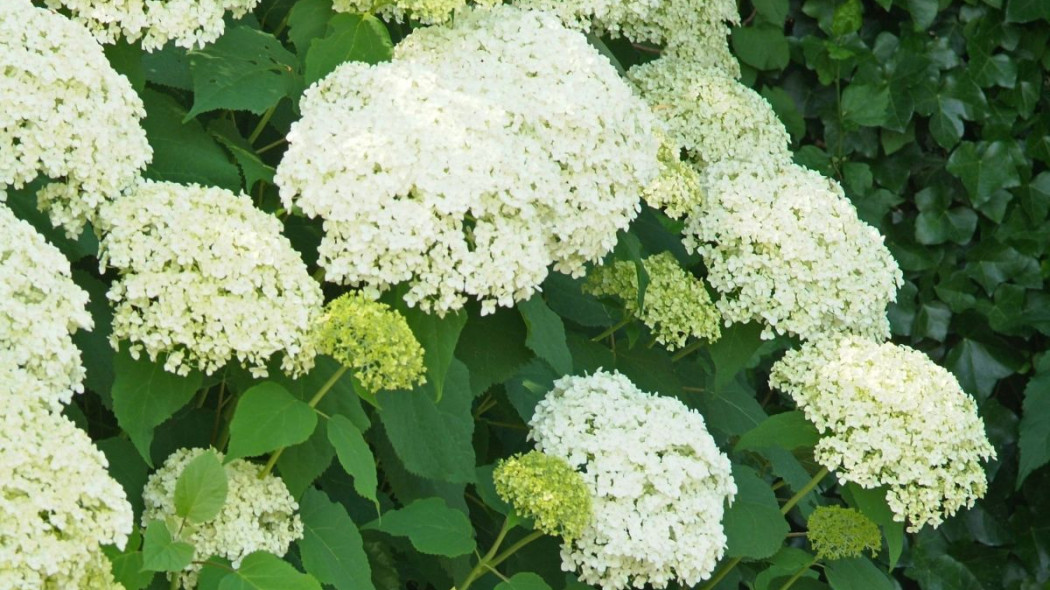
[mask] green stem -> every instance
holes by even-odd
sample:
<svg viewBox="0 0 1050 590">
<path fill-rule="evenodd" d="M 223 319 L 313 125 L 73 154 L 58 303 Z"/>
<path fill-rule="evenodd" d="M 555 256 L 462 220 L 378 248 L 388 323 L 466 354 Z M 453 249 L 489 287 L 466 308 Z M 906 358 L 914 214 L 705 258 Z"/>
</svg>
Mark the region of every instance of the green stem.
<svg viewBox="0 0 1050 590">
<path fill-rule="evenodd" d="M 591 339 L 594 342 L 598 342 L 611 335 L 631 322 L 634 319 L 632 314 L 627 314 L 621 321 Z"/>
<path fill-rule="evenodd" d="M 680 350 L 671 357 L 672 362 L 676 362 L 684 358 L 704 345 L 705 341 L 703 340 L 697 340 Z"/>
<path fill-rule="evenodd" d="M 319 389 L 311 399 L 308 404 L 311 409 L 315 409 L 317 405 L 347 371 L 346 366 L 341 366 Z M 285 447 L 281 447 L 272 453 L 264 467 L 260 472 L 258 477 L 261 479 L 272 472 L 273 468 L 285 449 Z"/>
<path fill-rule="evenodd" d="M 279 139 L 256 150 L 255 150 L 257 155 L 260 155 L 283 144 L 287 142 L 287 138 L 283 137 Z"/>
<path fill-rule="evenodd" d="M 738 557 L 728 562 L 705 584 L 699 590 L 711 590 L 717 586 L 742 560 L 742 558 Z"/>
<path fill-rule="evenodd" d="M 169 590 L 178 590 L 180 586 L 179 577 L 179 572 L 171 572 L 172 578 L 169 585 Z"/>
<path fill-rule="evenodd" d="M 275 112 L 276 104 L 266 111 L 247 140 L 250 145 L 254 145 L 255 142 L 261 134 Z"/>
<path fill-rule="evenodd" d="M 519 550 L 534 541 L 540 538 L 545 534 L 541 531 L 534 531 L 517 542 L 506 550 L 495 557 L 488 565 L 492 567 L 497 566 L 507 559 Z"/>
<path fill-rule="evenodd" d="M 495 555 L 506 536 L 512 528 L 509 518 L 506 517 L 497 536 L 488 552 L 480 558 L 478 562 L 468 574 L 459 590 L 467 590 L 472 583 L 483 574 L 488 563 Z"/>
<path fill-rule="evenodd" d="M 812 561 L 800 569 L 790 578 L 781 586 L 780 590 L 787 590 L 803 575 L 814 565 L 818 562 L 817 558 L 814 558 Z"/>
</svg>

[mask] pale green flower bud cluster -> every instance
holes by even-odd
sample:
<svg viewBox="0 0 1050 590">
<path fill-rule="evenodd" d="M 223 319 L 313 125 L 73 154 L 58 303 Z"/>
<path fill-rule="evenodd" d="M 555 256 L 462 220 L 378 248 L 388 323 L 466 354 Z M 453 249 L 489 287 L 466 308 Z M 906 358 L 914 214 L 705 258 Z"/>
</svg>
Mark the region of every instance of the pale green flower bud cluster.
<svg viewBox="0 0 1050 590">
<path fill-rule="evenodd" d="M 651 329 L 657 341 L 672 350 L 684 347 L 691 337 L 713 342 L 720 337 L 721 317 L 702 281 L 683 269 L 670 251 L 644 258 L 643 265 L 649 277 L 642 308 L 638 307 L 638 294 L 639 286 L 637 270 L 632 261 L 618 261 L 606 267 L 595 267 L 584 286 L 584 291 L 601 296 L 614 296 L 622 300 L 626 311 L 637 317 Z"/>
<path fill-rule="evenodd" d="M 818 558 L 826 560 L 860 557 L 865 550 L 870 551 L 873 556 L 877 554 L 881 546 L 881 534 L 876 524 L 857 510 L 838 506 L 820 506 L 813 511 L 807 522 L 807 537 Z"/>
<path fill-rule="evenodd" d="M 592 516 L 591 496 L 582 476 L 563 459 L 535 451 L 501 460 L 493 472 L 493 478 L 497 492 L 502 499 L 512 505 L 519 515 L 533 519 L 536 528 L 547 534 L 562 536 L 568 543 L 578 537 L 590 523 Z"/>
<path fill-rule="evenodd" d="M 355 13 L 372 12 L 375 6 L 379 6 L 378 13 L 384 17 L 398 22 L 402 22 L 409 18 L 424 24 L 432 24 L 443 23 L 449 20 L 455 12 L 467 6 L 469 0 L 334 0 L 333 9 L 338 12 L 348 12 Z M 481 6 L 493 6 L 503 0 L 473 0 L 469 4 Z"/>
<path fill-rule="evenodd" d="M 236 569 L 244 557 L 256 551 L 265 551 L 281 557 L 285 555 L 291 543 L 303 537 L 303 525 L 297 512 L 299 507 L 282 480 L 271 473 L 259 478 L 261 466 L 238 458 L 224 465 L 228 486 L 227 497 L 219 515 L 203 524 L 187 521 L 177 516 L 174 497 L 177 481 L 183 470 L 191 461 L 207 451 L 196 448 L 177 450 L 165 460 L 163 466 L 150 476 L 143 491 L 144 509 L 142 520 L 143 527 L 153 520 L 164 520 L 172 531 L 179 530 L 179 538 L 194 546 L 194 561 L 202 561 L 214 556 L 226 557 Z M 176 575 L 182 588 L 195 588 L 202 564 L 192 563 Z M 221 461 L 224 455 L 214 451 Z"/>
<path fill-rule="evenodd" d="M 912 533 L 929 524 L 935 527 L 963 506 L 970 507 L 987 492 L 987 480 L 980 462 L 997 456 L 988 440 L 974 400 L 962 390 L 954 376 L 920 352 L 904 346 L 875 342 L 857 337 L 825 339 L 808 342 L 799 350 L 791 351 L 772 367 L 770 385 L 789 394 L 823 435 L 815 449 L 816 459 L 844 482 L 854 482 L 864 488 L 887 487 L 886 500 L 898 521 L 907 521 Z"/>
<path fill-rule="evenodd" d="M 701 176 L 693 165 L 680 159 L 679 155 L 680 149 L 670 140 L 665 137 L 658 152 L 659 174 L 643 193 L 643 198 L 648 205 L 654 208 L 661 209 L 672 218 L 680 219 L 699 207 L 703 196 Z"/>
<path fill-rule="evenodd" d="M 408 325 L 404 317 L 385 304 L 371 300 L 358 293 L 347 293 L 330 302 L 318 321 L 314 336 L 318 351 L 331 356 L 345 366 L 353 370 L 355 376 L 368 391 L 375 393 L 382 390 L 411 389 L 425 382 L 424 351 Z"/>
</svg>

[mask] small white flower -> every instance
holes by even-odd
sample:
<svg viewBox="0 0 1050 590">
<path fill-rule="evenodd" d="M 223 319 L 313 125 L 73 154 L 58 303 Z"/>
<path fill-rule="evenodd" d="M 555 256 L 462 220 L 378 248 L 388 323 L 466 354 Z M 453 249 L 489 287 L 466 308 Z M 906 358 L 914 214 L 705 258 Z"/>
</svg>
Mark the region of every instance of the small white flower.
<svg viewBox="0 0 1050 590">
<path fill-rule="evenodd" d="M 379 13 L 385 17 L 401 22 L 409 18 L 424 24 L 443 23 L 450 19 L 454 13 L 468 5 L 468 0 L 393 0 L 380 3 Z M 347 12 L 356 13 L 371 12 L 378 2 L 374 0 L 333 0 L 333 9 L 338 12 Z M 472 4 L 484 6 L 492 6 L 503 0 L 474 0 Z"/>
</svg>

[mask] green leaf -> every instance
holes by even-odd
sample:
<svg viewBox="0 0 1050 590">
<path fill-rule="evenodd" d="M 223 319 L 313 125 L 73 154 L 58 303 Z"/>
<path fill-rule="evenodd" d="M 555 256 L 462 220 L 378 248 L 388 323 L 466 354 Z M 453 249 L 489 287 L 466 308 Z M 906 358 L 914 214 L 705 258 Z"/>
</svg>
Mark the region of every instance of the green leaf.
<svg viewBox="0 0 1050 590">
<path fill-rule="evenodd" d="M 894 569 L 903 552 L 904 536 L 904 523 L 896 521 L 893 514 L 886 501 L 886 492 L 885 488 L 864 489 L 852 482 L 843 486 L 845 495 L 853 506 L 874 522 L 881 527 L 888 546 L 890 569 Z"/>
<path fill-rule="evenodd" d="M 235 571 L 223 578 L 219 585 L 219 590 L 322 590 L 321 586 L 313 577 L 299 572 L 293 566 L 274 555 L 264 551 L 257 551 L 244 558 L 239 568 Z"/>
<path fill-rule="evenodd" d="M 143 560 L 143 569 L 151 571 L 176 572 L 185 568 L 193 561 L 194 547 L 189 543 L 173 540 L 166 524 L 159 520 L 150 521 L 145 530 L 142 556 Z"/>
<path fill-rule="evenodd" d="M 376 491 L 378 484 L 375 459 L 368 445 L 359 429 L 348 419 L 343 416 L 336 415 L 331 417 L 327 424 L 329 440 L 336 451 L 339 461 L 346 473 L 352 476 L 355 490 L 360 496 L 370 500 L 378 506 Z"/>
<path fill-rule="evenodd" d="M 427 372 L 427 385 L 431 387 L 438 402 L 442 398 L 447 377 L 459 337 L 467 320 L 467 313 L 462 311 L 442 317 L 425 313 L 416 308 L 405 308 L 402 304 L 400 308 L 414 334 L 424 349 L 424 362 Z"/>
<path fill-rule="evenodd" d="M 325 421 L 319 421 L 316 429 L 306 441 L 298 445 L 287 447 L 278 460 L 276 466 L 281 477 L 292 496 L 298 498 L 312 485 L 314 481 L 328 469 L 335 455 L 335 451 L 328 439 L 327 432 L 327 425 Z"/>
<path fill-rule="evenodd" d="M 185 377 L 165 372 L 161 364 L 152 362 L 145 358 L 133 359 L 126 350 L 121 350 L 114 359 L 115 378 L 112 391 L 113 411 L 121 428 L 126 432 L 140 454 L 149 466 L 153 466 L 150 451 L 154 429 L 168 419 L 189 402 L 201 386 L 202 378 L 196 371 Z"/>
<path fill-rule="evenodd" d="M 111 545 L 102 546 L 103 552 L 109 560 L 114 578 L 125 590 L 140 590 L 147 587 L 153 580 L 155 572 L 143 569 L 143 555 L 140 549 L 142 541 L 140 529 L 135 526 L 130 533 L 126 548 L 122 551 Z"/>
<path fill-rule="evenodd" d="M 807 568 L 807 572 L 803 575 L 807 577 L 816 577 L 816 573 L 809 567 L 815 557 L 806 551 L 798 548 L 788 546 L 781 549 L 771 558 L 769 567 L 760 573 L 755 579 L 755 590 L 775 590 L 781 587 L 780 583 L 775 584 L 771 583 L 777 578 L 787 577 L 792 575 L 803 568 Z"/>
<path fill-rule="evenodd" d="M 749 467 L 733 464 L 733 475 L 738 491 L 732 505 L 725 513 L 723 524 L 728 541 L 726 553 L 727 557 L 739 557 L 751 559 L 765 559 L 776 553 L 780 548 L 790 529 L 786 520 L 780 512 L 778 501 L 769 485 L 764 481 Z"/>
<path fill-rule="evenodd" d="M 768 23 L 778 25 L 782 25 L 786 19 L 789 9 L 789 4 L 788 0 L 753 0 L 752 3 L 759 15 Z"/>
<path fill-rule="evenodd" d="M 230 152 L 240 169 L 244 178 L 243 188 L 246 192 L 250 192 L 257 182 L 262 181 L 272 184 L 275 173 L 275 169 L 261 160 L 247 140 L 243 138 L 231 120 L 223 118 L 213 120 L 208 126 L 208 130 L 217 141 Z"/>
<path fill-rule="evenodd" d="M 926 245 L 938 245 L 949 241 L 959 244 L 964 244 L 970 241 L 977 227 L 978 215 L 971 209 L 963 207 L 920 212 L 916 219 L 915 226 L 915 238 L 918 243 Z"/>
<path fill-rule="evenodd" d="M 765 86 L 761 91 L 761 95 L 772 107 L 777 116 L 791 135 L 792 139 L 797 141 L 805 135 L 806 126 L 805 121 L 798 107 L 791 95 L 780 87 Z"/>
<path fill-rule="evenodd" d="M 240 26 L 229 30 L 215 42 L 201 50 L 190 52 L 190 59 L 193 81 L 194 105 L 184 119 L 190 119 L 201 113 L 218 109 L 241 110 L 261 114 L 292 92 L 296 85 L 295 74 L 298 64 L 295 55 L 287 51 L 276 38 L 268 33 L 245 26 Z"/>
<path fill-rule="evenodd" d="M 332 501 L 321 491 L 310 488 L 300 501 L 300 517 L 303 523 L 303 537 L 298 543 L 304 569 L 322 583 L 332 585 L 338 590 L 369 590 L 373 588 L 369 561 L 364 551 L 362 537 L 357 527 L 341 504 Z"/>
<path fill-rule="evenodd" d="M 716 388 L 721 389 L 727 385 L 742 369 L 746 367 L 763 342 L 761 336 L 762 326 L 755 322 L 744 324 L 736 324 L 723 329 L 722 336 L 715 342 L 710 345 L 708 349 L 714 363 Z"/>
<path fill-rule="evenodd" d="M 1020 186 L 1020 178 L 1017 170 L 1012 162 L 1008 144 L 1002 141 L 977 144 L 971 142 L 963 142 L 954 151 L 947 162 L 946 169 L 961 180 L 967 191 L 973 204 L 978 206 L 988 201 L 997 190 Z"/>
<path fill-rule="evenodd" d="M 907 9 L 911 14 L 913 22 L 913 27 L 915 31 L 923 31 L 929 28 L 935 19 L 939 9 L 938 0 L 906 0 Z"/>
<path fill-rule="evenodd" d="M 847 0 L 835 7 L 832 23 L 832 34 L 836 36 L 843 36 L 848 34 L 857 32 L 861 27 L 863 23 L 863 6 L 860 0 Z"/>
<path fill-rule="evenodd" d="M 187 91 L 192 90 L 192 75 L 190 69 L 189 59 L 186 50 L 169 43 L 160 49 L 152 52 L 143 53 L 142 60 L 146 80 L 154 84 Z"/>
<path fill-rule="evenodd" d="M 328 20 L 333 14 L 331 0 L 299 0 L 293 6 L 289 13 L 288 20 L 288 37 L 300 56 L 306 55 L 312 41 L 323 36 L 327 28 Z"/>
<path fill-rule="evenodd" d="M 378 530 L 394 536 L 407 537 L 415 549 L 425 554 L 452 557 L 469 554 L 476 549 L 471 522 L 463 512 L 448 507 L 444 500 L 437 498 L 428 498 L 415 501 L 402 509 L 386 512 L 381 518 L 366 525 L 362 528 L 372 530 Z"/>
<path fill-rule="evenodd" d="M 984 344 L 970 339 L 965 338 L 945 356 L 944 365 L 954 373 L 963 389 L 980 400 L 987 398 L 991 393 L 994 386 L 1001 379 L 1014 374 L 1014 369 L 991 352 Z"/>
<path fill-rule="evenodd" d="M 782 30 L 782 26 L 762 23 L 751 27 L 737 27 L 732 29 L 731 38 L 733 53 L 744 63 L 760 70 L 780 70 L 786 67 L 790 59 L 790 50 L 788 41 Z"/>
<path fill-rule="evenodd" d="M 893 590 L 897 587 L 887 576 L 868 559 L 863 557 L 840 559 L 826 562 L 825 571 L 832 590 Z"/>
<path fill-rule="evenodd" d="M 335 15 L 329 20 L 325 37 L 312 42 L 306 55 L 305 66 L 305 83 L 309 85 L 324 77 L 342 63 L 353 61 L 374 64 L 390 60 L 393 54 L 393 44 L 385 25 L 375 17 L 369 14 L 351 14 L 343 13 Z"/>
<path fill-rule="evenodd" d="M 778 447 L 789 451 L 801 447 L 812 448 L 819 440 L 820 436 L 816 429 L 805 417 L 804 412 L 795 410 L 774 415 L 767 418 L 755 428 L 743 434 L 739 439 L 734 447 L 734 451 L 753 450 L 769 447 Z"/>
<path fill-rule="evenodd" d="M 572 373 L 573 363 L 572 357 L 566 342 L 566 334 L 561 318 L 550 309 L 539 294 L 535 294 L 529 300 L 517 303 L 517 308 L 521 314 L 527 328 L 526 346 L 547 362 L 557 371 L 563 374 Z"/>
<path fill-rule="evenodd" d="M 227 476 L 215 452 L 207 451 L 190 461 L 185 467 L 176 482 L 174 502 L 177 515 L 192 522 L 203 523 L 211 520 L 217 516 L 225 503 L 228 490 Z"/>
<path fill-rule="evenodd" d="M 495 586 L 494 590 L 551 590 L 551 587 L 537 574 L 530 572 L 520 572 L 515 574 L 507 580 L 501 582 Z"/>
<path fill-rule="evenodd" d="M 475 456 L 472 442 L 474 419 L 471 410 L 473 398 L 470 389 L 469 376 L 463 364 L 453 359 L 448 372 L 447 395 L 440 401 L 435 401 L 432 381 L 413 391 L 380 392 L 378 396 L 382 410 L 378 412 L 392 444 L 405 469 L 418 476 L 454 483 L 470 483 L 475 478 Z"/>
<path fill-rule="evenodd" d="M 1018 489 L 1031 472 L 1050 462 L 1050 373 L 1044 372 L 1029 380 L 1024 392 L 1023 411 L 1019 428 L 1019 438 L 1018 442 L 1020 457 L 1016 484 Z"/>
<path fill-rule="evenodd" d="M 226 462 L 237 458 L 257 456 L 280 448 L 302 443 L 310 437 L 317 424 L 317 415 L 311 407 L 293 396 L 282 386 L 274 382 L 263 382 L 245 391 L 238 402 L 230 427 L 230 438 Z"/>
<path fill-rule="evenodd" d="M 553 382 L 562 375 L 553 371 L 547 363 L 539 359 L 533 359 L 519 370 L 506 384 L 506 389 L 508 400 L 520 416 L 523 422 L 527 423 L 531 420 L 536 406 L 553 387 Z"/>
<path fill-rule="evenodd" d="M 1050 4 L 1043 0 L 1008 0 L 1006 7 L 1005 21 L 1009 23 L 1026 23 L 1041 19 L 1050 21 Z"/>
<path fill-rule="evenodd" d="M 889 107 L 889 88 L 854 83 L 850 85 L 843 91 L 840 106 L 842 116 L 844 120 L 855 125 L 873 127 L 881 125 L 886 121 Z"/>
<path fill-rule="evenodd" d="M 506 308 L 499 308 L 493 313 L 485 316 L 473 317 L 468 321 L 457 344 L 454 357 L 463 362 L 469 370 L 472 395 L 478 396 L 494 384 L 501 383 L 513 376 L 519 369 L 534 357 L 525 344 L 527 330 L 519 312 Z"/>
</svg>

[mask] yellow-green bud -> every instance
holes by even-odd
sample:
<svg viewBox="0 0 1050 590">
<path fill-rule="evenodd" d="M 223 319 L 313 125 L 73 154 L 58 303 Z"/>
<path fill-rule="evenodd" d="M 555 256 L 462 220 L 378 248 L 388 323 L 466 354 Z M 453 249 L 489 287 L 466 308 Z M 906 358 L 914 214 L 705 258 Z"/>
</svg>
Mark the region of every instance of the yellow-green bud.
<svg viewBox="0 0 1050 590">
<path fill-rule="evenodd" d="M 871 551 L 873 556 L 877 553 L 881 545 L 881 534 L 876 524 L 857 510 L 840 507 L 826 507 L 822 506 L 815 509 L 808 521 L 809 530 L 807 534 L 810 543 L 819 558 L 829 560 L 857 557 L 866 549 Z"/>
<path fill-rule="evenodd" d="M 368 391 L 375 393 L 381 390 L 410 389 L 425 382 L 425 373 L 422 348 L 409 327 L 404 317 L 385 304 L 368 299 L 357 293 L 347 293 L 329 302 L 314 332 L 318 350 L 331 356 L 353 371 L 358 380 Z"/>
<path fill-rule="evenodd" d="M 515 455 L 499 462 L 493 473 L 496 490 L 502 499 L 512 505 L 519 515 L 533 519 L 536 528 L 546 534 L 562 536 L 567 542 L 577 538 L 590 522 L 592 515 L 591 496 L 581 475 L 564 460 L 535 451 L 521 455 Z"/>
</svg>

